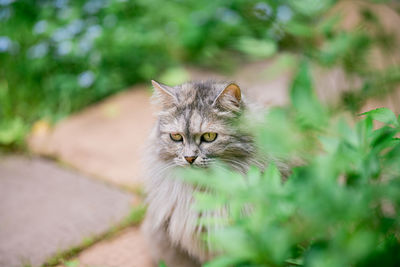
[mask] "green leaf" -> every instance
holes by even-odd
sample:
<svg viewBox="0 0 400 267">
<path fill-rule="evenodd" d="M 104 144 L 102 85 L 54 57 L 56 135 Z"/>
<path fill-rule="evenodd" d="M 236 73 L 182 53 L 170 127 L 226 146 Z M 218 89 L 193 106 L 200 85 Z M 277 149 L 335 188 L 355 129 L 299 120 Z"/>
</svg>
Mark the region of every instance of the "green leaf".
<svg viewBox="0 0 400 267">
<path fill-rule="evenodd" d="M 369 116 L 373 119 L 384 123 L 387 124 L 391 124 L 395 126 L 399 126 L 399 122 L 395 115 L 390 109 L 386 108 L 378 108 L 373 110 L 359 114 Z"/>
<path fill-rule="evenodd" d="M 241 261 L 243 261 L 239 258 L 230 256 L 220 256 L 207 263 L 202 266 L 207 267 L 217 267 L 234 266 Z"/>
<path fill-rule="evenodd" d="M 291 265 L 298 266 L 303 266 L 304 260 L 301 258 L 297 259 L 287 259 L 285 262 Z"/>
<path fill-rule="evenodd" d="M 269 185 L 274 189 L 279 188 L 282 186 L 281 176 L 279 171 L 274 163 L 271 162 L 268 166 L 267 170 L 265 171 L 264 176 L 267 181 L 269 181 Z"/>
<path fill-rule="evenodd" d="M 175 85 L 183 83 L 189 80 L 189 75 L 185 69 L 178 67 L 174 68 L 171 68 L 169 69 L 160 76 L 160 81 L 165 84 L 170 85 Z"/>
<path fill-rule="evenodd" d="M 319 25 L 318 30 L 328 35 L 333 31 L 336 26 L 337 28 L 337 26 L 341 19 L 341 16 L 338 14 L 326 19 L 326 21 L 324 21 Z"/>
<path fill-rule="evenodd" d="M 395 145 L 398 141 L 394 138 L 396 134 L 396 130 L 390 127 L 382 127 L 382 128 L 375 130 L 371 136 L 371 141 L 370 145 L 373 151 L 380 151 L 386 148 L 395 146 Z"/>
<path fill-rule="evenodd" d="M 79 261 L 77 260 L 71 260 L 73 261 L 69 261 L 65 263 L 65 266 L 68 267 L 78 267 L 79 265 Z"/>
<path fill-rule="evenodd" d="M 248 172 L 247 177 L 248 184 L 251 186 L 257 185 L 259 183 L 260 177 L 260 169 L 254 166 L 251 166 Z"/>
<path fill-rule="evenodd" d="M 236 47 L 239 51 L 243 52 L 253 58 L 257 59 L 262 58 L 266 58 L 270 57 L 275 54 L 277 50 L 277 46 L 275 42 L 271 40 L 261 40 L 250 38 L 244 38 L 240 39 L 236 46 Z"/>
<path fill-rule="evenodd" d="M 285 30 L 291 34 L 298 36 L 305 37 L 311 37 L 314 35 L 314 31 L 313 28 L 306 24 L 297 22 L 290 22 L 285 26 Z"/>
<path fill-rule="evenodd" d="M 319 128 L 323 126 L 325 118 L 325 111 L 322 106 L 319 102 L 313 90 L 313 88 L 310 73 L 309 66 L 307 61 L 303 61 L 300 66 L 292 84 L 290 92 L 290 98 L 293 105 L 295 109 L 298 113 L 300 118 L 305 124 L 315 126 L 313 127 Z"/>
<path fill-rule="evenodd" d="M 226 202 L 225 198 L 219 195 L 214 194 L 206 192 L 195 192 L 194 195 L 196 201 L 194 202 L 192 207 L 197 210 L 214 210 L 222 207 Z"/>
<path fill-rule="evenodd" d="M 337 126 L 337 130 L 343 142 L 344 141 L 345 141 L 351 145 L 355 147 L 356 147 L 359 145 L 359 141 L 356 133 L 349 125 L 344 119 L 340 120 Z"/>
<path fill-rule="evenodd" d="M 253 246 L 253 241 L 248 235 L 244 227 L 228 227 L 230 228 L 225 228 L 215 231 L 213 238 L 216 243 L 223 251 L 229 252 L 230 255 L 236 255 L 237 257 L 242 259 L 253 256 L 255 252 Z"/>
<path fill-rule="evenodd" d="M 292 8 L 303 15 L 313 17 L 318 15 L 325 11 L 335 3 L 335 1 L 331 0 L 304 0 L 300 1 L 296 0 L 290 0 L 289 3 Z"/>
<path fill-rule="evenodd" d="M 26 131 L 26 128 L 21 118 L 16 118 L 12 120 L 0 122 L 0 144 L 5 145 L 9 145 L 21 142 L 23 139 L 24 135 Z"/>
</svg>

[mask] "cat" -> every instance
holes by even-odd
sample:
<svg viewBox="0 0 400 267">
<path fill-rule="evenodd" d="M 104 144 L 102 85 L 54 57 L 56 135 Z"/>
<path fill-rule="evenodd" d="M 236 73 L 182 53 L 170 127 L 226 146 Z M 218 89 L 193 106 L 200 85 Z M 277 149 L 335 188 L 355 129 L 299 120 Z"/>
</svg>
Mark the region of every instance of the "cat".
<svg viewBox="0 0 400 267">
<path fill-rule="evenodd" d="M 207 226 L 201 227 L 196 223 L 201 214 L 190 208 L 193 201 L 193 193 L 196 189 L 191 185 L 173 177 L 172 169 L 195 166 L 207 168 L 218 159 L 238 172 L 245 173 L 250 165 L 262 165 L 256 158 L 256 151 L 252 136 L 233 126 L 249 106 L 239 87 L 236 83 L 207 81 L 199 82 L 190 82 L 174 87 L 151 81 L 155 90 L 153 97 L 160 110 L 157 116 L 157 121 L 150 138 L 148 150 L 147 168 L 149 172 L 146 187 L 148 209 L 143 225 L 144 234 L 147 239 L 152 256 L 155 262 L 164 261 L 168 267 L 183 267 L 199 266 L 213 257 L 212 253 L 200 238 L 201 233 L 207 230 Z"/>
</svg>

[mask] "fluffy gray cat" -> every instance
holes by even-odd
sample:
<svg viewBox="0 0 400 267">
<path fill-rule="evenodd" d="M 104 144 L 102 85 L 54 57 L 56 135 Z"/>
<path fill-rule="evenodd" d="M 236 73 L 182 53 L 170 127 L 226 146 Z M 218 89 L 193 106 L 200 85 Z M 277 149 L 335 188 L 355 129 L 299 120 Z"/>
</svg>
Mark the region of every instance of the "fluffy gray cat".
<svg viewBox="0 0 400 267">
<path fill-rule="evenodd" d="M 212 254 L 200 238 L 201 233 L 207 230 L 207 226 L 200 227 L 196 222 L 201 215 L 190 207 L 193 202 L 193 193 L 196 189 L 191 185 L 173 177 L 173 169 L 192 166 L 207 167 L 218 159 L 237 171 L 245 173 L 249 166 L 253 164 L 259 165 L 255 158 L 255 149 L 251 135 L 242 132 L 232 125 L 239 119 L 243 112 L 248 106 L 241 93 L 239 86 L 233 83 L 208 81 L 204 82 L 192 82 L 173 87 L 151 81 L 155 89 L 154 98 L 160 108 L 158 119 L 151 136 L 148 161 L 149 174 L 146 183 L 148 209 L 143 227 L 153 257 L 156 262 L 163 260 L 168 267 L 191 266 L 199 266 L 211 258 Z"/>
</svg>

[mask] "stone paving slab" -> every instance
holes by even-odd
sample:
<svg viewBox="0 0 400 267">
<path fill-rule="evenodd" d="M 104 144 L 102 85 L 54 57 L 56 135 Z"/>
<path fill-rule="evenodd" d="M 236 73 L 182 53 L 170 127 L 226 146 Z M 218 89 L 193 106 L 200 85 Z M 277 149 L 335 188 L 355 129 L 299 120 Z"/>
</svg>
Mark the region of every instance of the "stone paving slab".
<svg viewBox="0 0 400 267">
<path fill-rule="evenodd" d="M 40 132 L 28 140 L 30 148 L 34 153 L 54 157 L 89 175 L 94 176 L 118 185 L 134 188 L 141 184 L 141 165 L 144 145 L 154 121 L 150 104 L 150 93 L 145 86 L 137 86 L 131 90 L 120 93 L 96 105 L 90 107 L 78 114 L 72 116 L 61 122 L 51 131 Z"/>
<path fill-rule="evenodd" d="M 83 252 L 74 260 L 71 262 L 77 263 L 77 267 L 149 267 L 153 267 L 150 257 L 148 253 L 149 249 L 146 245 L 145 241 L 142 236 L 138 227 L 132 227 L 134 228 L 127 229 L 111 240 L 105 240 L 96 244 Z"/>
<path fill-rule="evenodd" d="M 103 233 L 130 213 L 134 195 L 109 186 L 100 181 L 88 178 L 71 170 L 63 168 L 51 161 L 38 158 L 28 158 L 20 156 L 0 157 L 0 266 L 9 267 L 16 267 L 29 263 L 33 266 L 39 266 L 47 259 L 56 253 L 70 248 L 81 243 L 86 238 Z"/>
</svg>

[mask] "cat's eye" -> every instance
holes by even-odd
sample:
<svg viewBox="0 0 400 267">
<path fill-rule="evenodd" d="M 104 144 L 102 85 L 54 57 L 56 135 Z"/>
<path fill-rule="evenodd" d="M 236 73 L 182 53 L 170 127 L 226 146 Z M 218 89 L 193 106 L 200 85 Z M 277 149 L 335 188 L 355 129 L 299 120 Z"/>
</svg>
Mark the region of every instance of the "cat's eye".
<svg viewBox="0 0 400 267">
<path fill-rule="evenodd" d="M 217 137 L 217 133 L 209 132 L 205 133 L 201 136 L 201 141 L 208 142 L 213 142 Z"/>
<path fill-rule="evenodd" d="M 172 133 L 171 132 L 170 137 L 173 141 L 178 142 L 182 141 L 183 139 L 182 135 L 181 135 L 177 133 Z"/>
</svg>

